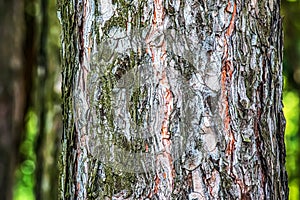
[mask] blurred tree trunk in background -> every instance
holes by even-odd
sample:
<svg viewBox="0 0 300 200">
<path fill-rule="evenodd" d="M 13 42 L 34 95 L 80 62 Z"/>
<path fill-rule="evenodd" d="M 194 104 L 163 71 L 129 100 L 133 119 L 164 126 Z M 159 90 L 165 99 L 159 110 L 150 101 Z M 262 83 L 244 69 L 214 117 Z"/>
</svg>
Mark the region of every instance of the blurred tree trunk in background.
<svg viewBox="0 0 300 200">
<path fill-rule="evenodd" d="M 40 3 L 41 13 L 40 36 L 39 40 L 40 40 L 39 52 L 38 63 L 38 74 L 36 87 L 37 87 L 36 91 L 37 95 L 36 102 L 39 119 L 39 129 L 36 142 L 36 147 L 35 151 L 37 160 L 36 161 L 36 175 L 35 180 L 36 178 L 35 191 L 35 196 L 37 200 L 43 199 L 51 196 L 51 190 L 47 191 L 45 196 L 45 190 L 43 190 L 43 179 L 44 179 L 51 174 L 51 170 L 49 171 L 44 171 L 46 166 L 46 159 L 44 156 L 45 152 L 48 150 L 46 140 L 46 124 L 47 104 L 49 100 L 47 93 L 52 93 L 51 88 L 47 87 L 46 89 L 46 84 L 48 76 L 48 63 L 47 46 L 49 22 L 48 13 L 48 0 L 42 0 L 38 3 Z M 52 157 L 51 154 L 48 153 L 48 156 Z M 53 187 L 52 191 L 55 191 L 55 187 Z M 51 140 L 49 145 L 51 145 Z M 55 170 L 55 168 L 52 169 Z"/>
<path fill-rule="evenodd" d="M 39 122 L 38 133 L 35 144 L 36 160 L 36 169 L 35 178 L 36 182 L 35 187 L 35 198 L 38 200 L 51 200 L 58 195 L 58 168 L 57 163 L 60 149 L 58 145 L 61 137 L 61 117 L 59 117 L 61 113 L 59 95 L 55 90 L 55 86 L 60 80 L 56 77 L 59 77 L 61 71 L 59 65 L 59 51 L 57 41 L 59 33 L 52 31 L 58 28 L 58 20 L 56 16 L 56 9 L 54 1 L 40 0 L 38 2 L 40 6 L 40 34 L 38 38 L 40 42 L 39 41 L 38 63 L 35 94 L 36 95 L 35 102 L 35 109 L 38 115 Z"/>
<path fill-rule="evenodd" d="M 285 169 L 285 154 L 284 135 L 285 121 L 282 110 L 282 32 L 279 1 L 205 1 L 155 0 L 129 1 L 91 0 L 67 1 L 61 0 L 59 4 L 59 17 L 62 25 L 63 99 L 63 111 L 64 129 L 62 141 L 62 151 L 60 184 L 60 198 L 65 199 L 197 199 L 288 199 L 287 175 Z"/>
<path fill-rule="evenodd" d="M 32 73 L 35 62 L 36 55 L 35 42 L 34 40 L 35 36 L 34 22 L 28 15 L 24 15 L 24 1 L 18 1 L 14 0 L 10 1 L 5 1 L 1 0 L 0 5 L 0 59 L 0 133 L 0 187 L 1 199 L 12 199 L 12 190 L 15 170 L 19 160 L 18 152 L 19 150 L 19 145 L 23 135 L 24 121 L 26 111 L 30 102 L 30 94 L 32 82 Z M 25 47 L 27 51 L 23 51 Z"/>
</svg>

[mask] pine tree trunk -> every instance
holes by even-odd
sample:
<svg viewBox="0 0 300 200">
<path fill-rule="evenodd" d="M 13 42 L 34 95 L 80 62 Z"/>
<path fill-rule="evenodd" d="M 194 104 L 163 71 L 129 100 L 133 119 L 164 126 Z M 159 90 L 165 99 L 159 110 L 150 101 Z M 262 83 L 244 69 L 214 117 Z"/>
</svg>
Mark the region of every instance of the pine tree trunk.
<svg viewBox="0 0 300 200">
<path fill-rule="evenodd" d="M 284 135 L 285 121 L 282 110 L 282 32 L 279 1 L 213 1 L 147 0 L 137 1 L 105 0 L 95 1 L 79 0 L 70 2 L 62 0 L 59 4 L 59 14 L 63 30 L 62 39 L 63 83 L 63 115 L 64 119 L 63 150 L 61 162 L 60 198 L 65 199 L 226 199 L 288 199 L 287 177 L 285 169 L 285 156 Z"/>
</svg>

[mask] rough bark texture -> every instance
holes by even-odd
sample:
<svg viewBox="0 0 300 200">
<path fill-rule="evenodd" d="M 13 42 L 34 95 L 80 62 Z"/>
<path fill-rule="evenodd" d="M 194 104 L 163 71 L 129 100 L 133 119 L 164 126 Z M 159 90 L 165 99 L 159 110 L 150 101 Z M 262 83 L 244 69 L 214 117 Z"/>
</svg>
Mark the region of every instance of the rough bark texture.
<svg viewBox="0 0 300 200">
<path fill-rule="evenodd" d="M 285 161 L 284 132 L 285 122 L 282 111 L 282 30 L 279 12 L 279 1 L 203 1 L 157 0 L 139 1 L 103 0 L 97 1 L 59 1 L 59 13 L 63 30 L 62 39 L 63 83 L 63 111 L 64 121 L 63 150 L 61 162 L 60 197 L 65 199 L 198 199 L 288 199 L 287 177 L 284 165 Z"/>
</svg>

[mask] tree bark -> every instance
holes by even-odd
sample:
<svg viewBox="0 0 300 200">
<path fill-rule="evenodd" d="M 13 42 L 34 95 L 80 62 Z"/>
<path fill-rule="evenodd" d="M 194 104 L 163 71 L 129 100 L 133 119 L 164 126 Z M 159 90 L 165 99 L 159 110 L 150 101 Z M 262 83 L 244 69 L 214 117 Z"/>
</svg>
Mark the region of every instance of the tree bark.
<svg viewBox="0 0 300 200">
<path fill-rule="evenodd" d="M 282 111 L 282 32 L 279 1 L 215 1 L 145 0 L 139 1 L 103 0 L 99 1 L 87 0 L 66 1 L 62 0 L 59 4 L 59 15 L 62 27 L 63 103 L 64 131 L 62 141 L 62 151 L 60 185 L 60 198 L 65 199 L 234 199 L 288 199 L 287 177 L 285 167 L 285 156 L 284 135 L 285 121 Z"/>
</svg>

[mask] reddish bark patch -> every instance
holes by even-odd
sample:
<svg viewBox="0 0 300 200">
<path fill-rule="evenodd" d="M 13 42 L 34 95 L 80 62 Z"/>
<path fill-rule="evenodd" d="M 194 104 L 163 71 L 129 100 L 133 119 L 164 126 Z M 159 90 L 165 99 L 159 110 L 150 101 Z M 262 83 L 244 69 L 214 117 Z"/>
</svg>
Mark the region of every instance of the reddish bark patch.
<svg viewBox="0 0 300 200">
<path fill-rule="evenodd" d="M 160 180 L 158 176 L 159 175 L 156 175 L 155 180 L 154 194 L 157 194 L 158 193 Z M 152 195 L 151 194 L 151 196 L 152 196 Z"/>
<path fill-rule="evenodd" d="M 221 79 L 222 99 L 222 112 L 223 118 L 224 130 L 228 139 L 228 141 L 225 153 L 227 157 L 229 157 L 230 161 L 229 170 L 230 174 L 234 179 L 235 183 L 239 185 L 241 192 L 241 199 L 249 199 L 249 188 L 240 177 L 238 177 L 232 172 L 232 168 L 233 156 L 235 148 L 235 138 L 230 126 L 231 120 L 231 115 L 229 111 L 230 91 L 230 86 L 232 78 L 233 68 L 231 59 L 228 57 L 229 53 L 228 50 L 228 46 L 229 40 L 233 33 L 235 26 L 235 21 L 237 13 L 236 4 L 235 2 L 232 6 L 229 1 L 225 10 L 228 12 L 232 12 L 232 16 L 228 27 L 225 33 L 224 44 L 225 51 L 224 56 L 222 63 Z M 215 178 L 212 174 L 212 179 L 216 179 Z M 231 10 L 233 5 L 233 10 Z"/>
<path fill-rule="evenodd" d="M 156 175 L 155 184 L 153 192 L 156 195 L 159 191 L 159 187 L 160 181 L 159 177 L 162 178 L 168 182 L 167 184 L 170 190 L 174 189 L 173 188 L 174 176 L 175 176 L 173 164 L 173 160 L 171 156 L 170 151 L 171 147 L 170 134 L 168 130 L 170 116 L 173 109 L 173 97 L 168 80 L 166 74 L 165 66 L 166 46 L 166 42 L 164 39 L 160 45 L 156 47 L 148 46 L 151 53 L 154 71 L 158 81 L 163 94 L 163 111 L 164 115 L 160 132 L 161 136 L 161 141 L 163 148 L 163 153 L 159 156 L 157 156 L 157 167 L 160 167 L 161 162 L 164 162 L 164 165 L 167 165 L 168 170 L 162 170 L 161 172 L 157 172 Z M 151 44 L 151 40 L 154 33 L 161 31 L 163 29 L 164 17 L 165 14 L 162 0 L 154 0 L 154 16 L 151 29 L 149 34 L 146 39 L 146 43 Z M 162 70 L 157 68 L 162 67 Z"/>
<path fill-rule="evenodd" d="M 235 26 L 236 10 L 236 3 L 234 3 L 233 7 L 233 11 L 231 20 L 228 28 L 226 32 L 226 36 L 231 36 L 233 32 Z M 226 8 L 226 11 L 229 12 L 230 12 L 231 3 L 229 1 L 228 4 Z"/>
<path fill-rule="evenodd" d="M 145 144 L 145 152 L 149 152 L 149 148 L 148 144 Z"/>
<path fill-rule="evenodd" d="M 233 6 L 232 16 L 230 22 L 230 23 L 225 33 L 224 44 L 224 56 L 222 61 L 221 76 L 221 95 L 222 111 L 224 130 L 226 135 L 228 139 L 227 147 L 225 152 L 226 156 L 230 157 L 230 171 L 232 171 L 232 167 L 233 155 L 235 147 L 235 138 L 230 126 L 231 120 L 230 112 L 229 112 L 230 90 L 231 92 L 230 86 L 232 77 L 233 69 L 232 62 L 230 58 L 229 57 L 228 47 L 229 39 L 232 35 L 235 27 L 235 20 L 237 12 L 236 9 L 236 3 L 234 3 Z M 230 10 L 232 6 L 230 2 L 228 2 L 228 4 L 225 10 L 227 12 L 231 12 Z"/>
</svg>

